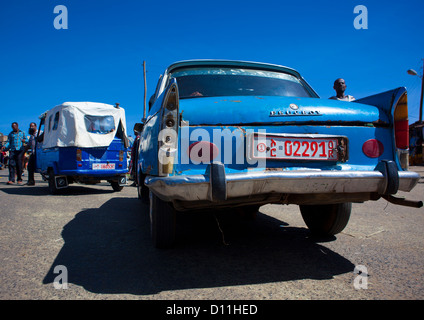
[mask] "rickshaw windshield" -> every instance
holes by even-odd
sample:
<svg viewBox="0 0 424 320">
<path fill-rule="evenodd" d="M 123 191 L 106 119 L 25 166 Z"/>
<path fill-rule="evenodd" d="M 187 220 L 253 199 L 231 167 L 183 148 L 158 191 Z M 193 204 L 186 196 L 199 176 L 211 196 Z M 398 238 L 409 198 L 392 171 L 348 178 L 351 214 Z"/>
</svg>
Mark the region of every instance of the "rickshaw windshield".
<svg viewBox="0 0 424 320">
<path fill-rule="evenodd" d="M 99 116 L 85 115 L 84 118 L 85 124 L 87 131 L 91 133 L 102 134 L 107 134 L 114 131 L 115 129 L 114 117 L 112 116 Z"/>
</svg>

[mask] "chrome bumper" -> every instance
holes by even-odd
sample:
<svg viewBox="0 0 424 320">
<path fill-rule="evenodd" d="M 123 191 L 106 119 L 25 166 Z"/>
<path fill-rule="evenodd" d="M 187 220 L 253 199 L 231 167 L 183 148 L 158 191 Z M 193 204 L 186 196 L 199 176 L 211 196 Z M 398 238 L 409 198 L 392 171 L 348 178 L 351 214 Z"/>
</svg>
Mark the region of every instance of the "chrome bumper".
<svg viewBox="0 0 424 320">
<path fill-rule="evenodd" d="M 265 194 L 350 194 L 364 193 L 383 195 L 392 194 L 401 191 L 409 192 L 414 188 L 420 178 L 418 173 L 407 171 L 395 171 L 395 177 L 388 177 L 389 170 L 384 169 L 371 171 L 268 171 L 226 174 L 222 164 L 212 164 L 205 175 L 189 175 L 165 177 L 158 177 L 148 176 L 145 180 L 145 185 L 160 198 L 165 201 L 207 201 L 216 202 L 228 200 L 235 198 L 248 198 L 256 195 Z"/>
</svg>

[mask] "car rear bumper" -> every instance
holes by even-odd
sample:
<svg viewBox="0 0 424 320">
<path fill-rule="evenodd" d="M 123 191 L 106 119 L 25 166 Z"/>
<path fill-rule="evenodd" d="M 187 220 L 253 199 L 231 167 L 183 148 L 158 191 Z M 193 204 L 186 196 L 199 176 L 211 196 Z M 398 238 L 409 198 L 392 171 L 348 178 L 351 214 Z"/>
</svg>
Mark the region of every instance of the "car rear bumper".
<svg viewBox="0 0 424 320">
<path fill-rule="evenodd" d="M 399 190 L 409 192 L 414 188 L 420 177 L 418 173 L 407 171 L 394 171 L 385 170 L 385 165 L 377 166 L 378 170 L 368 171 L 268 171 L 226 174 L 222 164 L 212 164 L 205 175 L 190 175 L 163 177 L 148 176 L 145 180 L 145 185 L 162 200 L 171 202 L 178 201 L 201 201 L 220 202 L 235 199 L 251 198 L 257 195 L 276 194 L 312 195 L 369 194 L 385 195 L 395 193 Z"/>
<path fill-rule="evenodd" d="M 58 170 L 56 174 L 59 175 L 73 176 L 90 177 L 94 177 L 98 178 L 103 177 L 105 178 L 110 177 L 114 177 L 122 175 L 125 175 L 128 171 L 127 169 L 109 170 L 102 170 L 82 169 L 78 170 Z"/>
</svg>

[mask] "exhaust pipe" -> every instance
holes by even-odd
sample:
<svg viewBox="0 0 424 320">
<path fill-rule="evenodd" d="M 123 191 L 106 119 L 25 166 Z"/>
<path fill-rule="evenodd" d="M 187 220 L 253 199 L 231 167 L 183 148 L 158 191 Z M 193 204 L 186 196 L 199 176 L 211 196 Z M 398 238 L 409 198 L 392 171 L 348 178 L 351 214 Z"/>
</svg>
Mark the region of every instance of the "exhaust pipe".
<svg viewBox="0 0 424 320">
<path fill-rule="evenodd" d="M 404 198 L 399 198 L 392 195 L 383 195 L 382 197 L 388 201 L 389 202 L 398 205 L 406 206 L 415 208 L 419 208 L 423 207 L 423 203 L 422 201 L 408 200 Z"/>
</svg>

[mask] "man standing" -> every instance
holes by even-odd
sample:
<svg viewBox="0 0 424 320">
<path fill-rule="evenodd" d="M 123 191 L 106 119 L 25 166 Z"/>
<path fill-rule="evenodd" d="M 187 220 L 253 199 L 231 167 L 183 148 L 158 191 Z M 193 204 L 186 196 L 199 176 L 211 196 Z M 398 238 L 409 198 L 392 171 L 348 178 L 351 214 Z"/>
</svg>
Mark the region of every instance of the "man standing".
<svg viewBox="0 0 424 320">
<path fill-rule="evenodd" d="M 29 132 L 30 136 L 29 141 L 23 152 L 25 154 L 26 152 L 30 153 L 29 157 L 28 166 L 28 180 L 27 185 L 35 185 L 34 172 L 35 174 L 35 152 L 36 142 L 37 130 L 37 126 L 35 122 L 31 122 L 30 125 Z"/>
<path fill-rule="evenodd" d="M 355 99 L 353 96 L 349 95 L 345 95 L 346 85 L 344 79 L 343 79 L 340 78 L 335 80 L 334 85 L 333 87 L 336 92 L 337 95 L 335 96 L 330 97 L 330 99 L 338 100 L 343 101 L 354 101 Z"/>
<path fill-rule="evenodd" d="M 138 184 L 137 169 L 138 155 L 138 151 L 140 140 L 140 134 L 141 133 L 134 129 L 134 133 L 135 137 L 131 151 L 130 171 L 129 171 L 131 179 L 135 180 L 131 186 L 137 186 Z"/>
<path fill-rule="evenodd" d="M 17 183 L 22 185 L 22 157 L 24 153 L 24 145 L 27 141 L 26 135 L 23 131 L 19 130 L 18 123 L 13 121 L 12 126 L 13 130 L 9 133 L 8 137 L 8 141 L 2 149 L 6 149 L 9 150 L 9 180 L 6 184 L 14 184 L 15 180 L 15 173 L 17 177 Z"/>
</svg>

